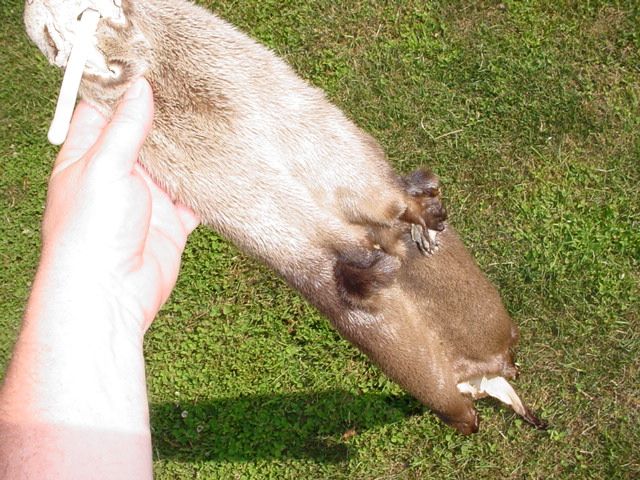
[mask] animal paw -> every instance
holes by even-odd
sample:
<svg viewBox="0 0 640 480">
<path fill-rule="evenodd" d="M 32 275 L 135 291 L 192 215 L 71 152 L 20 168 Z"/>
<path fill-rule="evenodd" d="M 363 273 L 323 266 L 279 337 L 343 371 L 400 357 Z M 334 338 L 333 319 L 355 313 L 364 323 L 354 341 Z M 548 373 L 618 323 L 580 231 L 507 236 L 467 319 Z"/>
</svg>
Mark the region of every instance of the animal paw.
<svg viewBox="0 0 640 480">
<path fill-rule="evenodd" d="M 429 255 L 437 251 L 439 245 L 437 239 L 438 231 L 429 229 L 425 230 L 420 224 L 411 224 L 411 237 L 422 254 Z"/>
<path fill-rule="evenodd" d="M 438 177 L 427 169 L 420 169 L 403 178 L 405 190 L 408 195 L 408 202 L 406 211 L 402 214 L 401 219 L 411 224 L 411 236 L 420 251 L 424 254 L 433 253 L 437 248 L 437 233 L 445 230 L 445 221 L 447 217 L 447 212 L 441 200 L 440 183 Z"/>
</svg>

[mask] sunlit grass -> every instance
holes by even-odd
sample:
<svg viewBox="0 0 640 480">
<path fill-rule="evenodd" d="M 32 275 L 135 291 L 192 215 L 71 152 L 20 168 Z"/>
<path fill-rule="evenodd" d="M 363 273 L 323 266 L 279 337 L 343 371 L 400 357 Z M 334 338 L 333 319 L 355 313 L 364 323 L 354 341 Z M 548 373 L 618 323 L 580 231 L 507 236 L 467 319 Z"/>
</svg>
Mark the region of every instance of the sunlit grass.
<svg viewBox="0 0 640 480">
<path fill-rule="evenodd" d="M 210 232 L 200 228 L 190 239 L 177 289 L 147 336 L 146 347 L 157 478 L 631 478 L 640 476 L 639 436 L 640 320 L 639 274 L 640 244 L 640 19 L 636 2 L 555 2 L 285 1 L 202 2 L 284 56 L 302 76 L 321 88 L 362 127 L 379 138 L 397 169 L 404 172 L 428 163 L 442 177 L 452 220 L 479 262 L 498 287 L 521 330 L 519 391 L 552 426 L 548 432 L 533 431 L 496 403 L 480 402 L 481 432 L 469 438 L 456 435 L 388 380 L 352 347 L 338 337 L 323 318 L 273 274 Z M 56 150 L 46 144 L 46 133 L 60 76 L 28 41 L 22 29 L 20 0 L 5 0 L 0 6 L 0 63 L 3 67 L 0 103 L 0 363 L 7 363 L 38 256 L 39 230 L 48 172 Z"/>
</svg>

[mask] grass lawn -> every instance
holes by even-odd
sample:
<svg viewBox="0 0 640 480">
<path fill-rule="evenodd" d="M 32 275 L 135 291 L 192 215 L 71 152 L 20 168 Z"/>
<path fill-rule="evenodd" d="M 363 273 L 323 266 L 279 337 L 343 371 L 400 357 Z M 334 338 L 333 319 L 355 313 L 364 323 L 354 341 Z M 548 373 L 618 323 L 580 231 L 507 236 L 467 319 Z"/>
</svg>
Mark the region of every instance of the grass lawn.
<svg viewBox="0 0 640 480">
<path fill-rule="evenodd" d="M 480 401 L 481 432 L 468 438 L 456 434 L 388 380 L 275 275 L 210 231 L 200 227 L 190 238 L 177 288 L 145 339 L 157 479 L 300 478 L 307 479 L 538 478 L 640 479 L 640 8 L 637 1 L 360 1 L 223 0 L 202 2 L 285 57 L 303 77 L 326 90 L 330 98 L 383 144 L 397 170 L 405 172 L 427 163 L 441 176 L 452 220 L 488 276 L 495 282 L 521 331 L 519 393 L 552 426 L 545 432 L 533 430 L 495 402 Z M 0 15 L 0 372 L 7 364 L 38 257 L 40 223 L 48 173 L 57 149 L 47 144 L 46 135 L 61 77 L 28 40 L 21 24 L 23 0 L 1 0 Z"/>
</svg>

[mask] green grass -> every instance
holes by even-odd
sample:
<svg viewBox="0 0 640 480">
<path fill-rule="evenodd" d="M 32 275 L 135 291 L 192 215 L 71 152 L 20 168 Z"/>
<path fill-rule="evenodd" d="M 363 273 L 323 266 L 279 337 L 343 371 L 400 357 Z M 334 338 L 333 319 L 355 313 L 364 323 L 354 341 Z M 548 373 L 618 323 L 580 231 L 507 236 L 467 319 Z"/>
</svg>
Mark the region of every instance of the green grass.
<svg viewBox="0 0 640 480">
<path fill-rule="evenodd" d="M 636 1 L 386 1 L 312 2 L 249 0 L 202 2 L 277 51 L 384 145 L 394 165 L 403 173 L 421 164 L 431 165 L 442 177 L 452 220 L 485 271 L 499 287 L 510 312 L 521 329 L 519 392 L 551 425 L 549 432 L 534 431 L 493 402 L 478 402 L 483 421 L 480 434 L 465 438 L 454 433 L 388 380 L 330 328 L 327 322 L 276 276 L 209 231 L 200 228 L 190 239 L 177 289 L 145 339 L 157 475 L 158 479 L 199 478 L 401 478 L 569 478 L 628 479 L 640 477 L 640 289 L 640 11 Z M 45 141 L 60 77 L 22 33 L 21 0 L 4 0 L 0 6 L 0 198 L 0 366 L 8 361 L 38 257 L 39 229 L 48 172 L 56 150 Z"/>
</svg>

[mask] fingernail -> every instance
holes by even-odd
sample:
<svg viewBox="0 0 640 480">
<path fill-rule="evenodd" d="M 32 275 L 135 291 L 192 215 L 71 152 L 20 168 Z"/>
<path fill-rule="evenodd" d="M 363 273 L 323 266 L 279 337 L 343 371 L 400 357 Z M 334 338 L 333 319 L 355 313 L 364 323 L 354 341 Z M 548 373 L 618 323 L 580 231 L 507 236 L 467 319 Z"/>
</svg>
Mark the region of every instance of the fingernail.
<svg viewBox="0 0 640 480">
<path fill-rule="evenodd" d="M 144 86 L 144 80 L 141 78 L 139 78 L 130 86 L 125 95 L 123 99 L 127 100 L 139 98 L 143 90 Z"/>
</svg>

